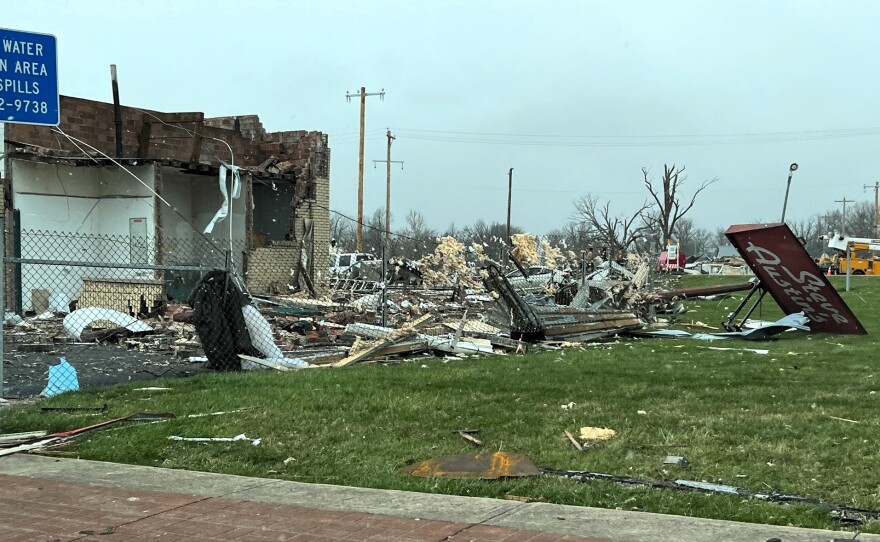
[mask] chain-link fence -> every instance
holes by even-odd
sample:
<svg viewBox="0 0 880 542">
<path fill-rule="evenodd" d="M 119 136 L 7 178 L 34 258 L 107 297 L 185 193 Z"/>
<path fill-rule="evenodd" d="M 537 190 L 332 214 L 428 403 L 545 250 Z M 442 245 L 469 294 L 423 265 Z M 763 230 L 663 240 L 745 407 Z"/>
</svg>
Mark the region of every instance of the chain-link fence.
<svg viewBox="0 0 880 542">
<path fill-rule="evenodd" d="M 213 241 L 197 235 L 189 238 L 18 230 L 12 228 L 5 237 L 3 288 L 4 323 L 3 330 L 2 395 L 8 398 L 48 395 L 92 385 L 101 385 L 204 371 L 206 360 L 188 298 L 202 279 L 213 273 L 227 277 L 226 269 L 235 268 L 237 277 L 245 275 L 248 256 L 244 242 Z"/>
</svg>

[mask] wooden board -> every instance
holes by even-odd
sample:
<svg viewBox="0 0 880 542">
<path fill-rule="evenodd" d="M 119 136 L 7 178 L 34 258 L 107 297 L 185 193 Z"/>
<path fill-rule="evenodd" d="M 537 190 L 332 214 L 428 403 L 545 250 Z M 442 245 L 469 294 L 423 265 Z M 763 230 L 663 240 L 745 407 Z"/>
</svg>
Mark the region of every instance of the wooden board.
<svg viewBox="0 0 880 542">
<path fill-rule="evenodd" d="M 431 314 L 426 314 L 411 323 L 409 329 L 404 333 L 392 338 L 380 341 L 373 346 L 365 350 L 345 358 L 334 364 L 334 367 L 344 367 L 373 357 L 383 350 L 391 346 L 408 340 L 418 334 L 417 327 L 427 322 L 435 316 Z"/>
</svg>

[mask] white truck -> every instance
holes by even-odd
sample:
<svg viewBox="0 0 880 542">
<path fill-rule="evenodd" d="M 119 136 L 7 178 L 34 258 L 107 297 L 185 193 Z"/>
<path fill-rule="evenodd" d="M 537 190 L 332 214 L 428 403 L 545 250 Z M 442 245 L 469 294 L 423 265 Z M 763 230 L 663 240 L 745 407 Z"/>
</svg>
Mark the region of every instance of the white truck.
<svg viewBox="0 0 880 542">
<path fill-rule="evenodd" d="M 339 253 L 337 254 L 331 254 L 330 259 L 329 271 L 331 277 L 339 277 L 345 275 L 354 264 L 363 261 L 371 261 L 376 260 L 375 256 L 365 253 Z"/>
</svg>

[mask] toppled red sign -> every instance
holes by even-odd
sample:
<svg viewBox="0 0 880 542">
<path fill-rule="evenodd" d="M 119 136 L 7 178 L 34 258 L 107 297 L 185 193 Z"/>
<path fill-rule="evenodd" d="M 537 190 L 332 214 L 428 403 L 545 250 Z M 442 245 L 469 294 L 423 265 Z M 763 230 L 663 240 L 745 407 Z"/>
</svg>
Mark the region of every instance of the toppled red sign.
<svg viewBox="0 0 880 542">
<path fill-rule="evenodd" d="M 787 314 L 802 312 L 810 319 L 809 325 L 812 331 L 848 334 L 866 334 L 867 332 L 806 251 L 800 241 L 786 224 L 747 224 L 730 226 L 725 234 L 781 308 Z"/>
</svg>

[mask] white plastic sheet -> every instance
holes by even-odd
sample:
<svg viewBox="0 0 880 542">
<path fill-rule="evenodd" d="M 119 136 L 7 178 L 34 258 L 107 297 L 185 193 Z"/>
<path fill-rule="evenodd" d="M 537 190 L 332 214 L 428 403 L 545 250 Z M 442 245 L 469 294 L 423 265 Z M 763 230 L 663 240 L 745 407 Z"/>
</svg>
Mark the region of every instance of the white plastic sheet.
<svg viewBox="0 0 880 542">
<path fill-rule="evenodd" d="M 190 442 L 225 442 L 246 441 L 250 441 L 254 446 L 258 446 L 261 442 L 261 438 L 248 438 L 245 434 L 241 434 L 234 437 L 185 437 L 173 435 L 168 437 L 170 440 Z"/>
<path fill-rule="evenodd" d="M 225 165 L 221 165 L 219 169 L 219 186 L 223 201 L 220 207 L 204 230 L 204 234 L 211 234 L 217 222 L 221 221 L 229 215 L 230 211 L 230 196 L 228 191 L 226 178 L 228 170 Z M 241 194 L 241 185 L 239 168 L 235 166 L 231 166 L 232 176 L 232 199 L 238 199 Z"/>
<path fill-rule="evenodd" d="M 285 358 L 279 347 L 275 344 L 271 326 L 257 309 L 251 305 L 244 305 L 242 310 L 246 326 L 253 345 L 268 361 L 291 368 L 304 368 L 310 366 L 306 361 L 294 358 Z M 247 360 L 242 360 L 242 369 L 247 370 L 263 368 L 259 365 Z"/>
<path fill-rule="evenodd" d="M 65 294 L 61 293 L 52 293 L 49 298 L 49 306 L 54 312 L 66 314 L 70 312 L 69 308 L 70 300 Z"/>
<path fill-rule="evenodd" d="M 4 313 L 4 323 L 10 325 L 17 325 L 25 321 L 20 315 L 13 312 L 8 311 Z"/>
<path fill-rule="evenodd" d="M 133 332 L 143 332 L 152 331 L 152 328 L 144 322 L 126 314 L 111 309 L 96 307 L 89 307 L 76 310 L 63 318 L 63 326 L 67 334 L 79 340 L 84 329 L 94 321 L 109 321 L 126 328 Z"/>
</svg>

